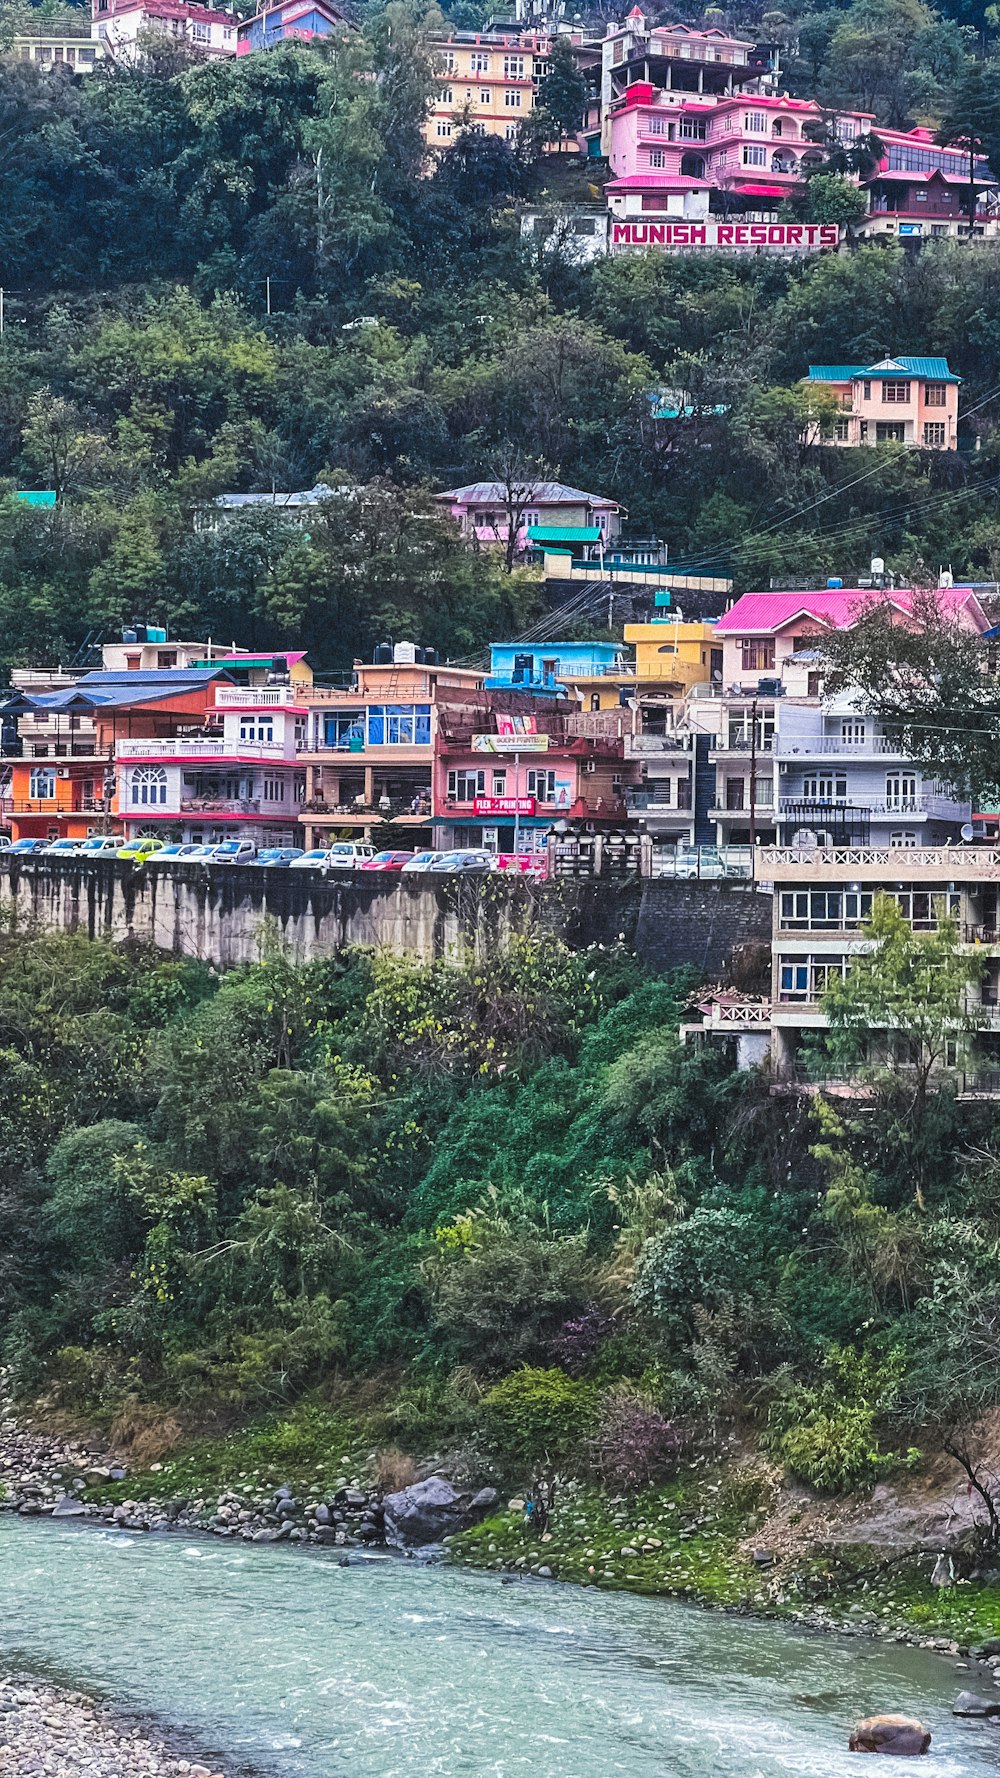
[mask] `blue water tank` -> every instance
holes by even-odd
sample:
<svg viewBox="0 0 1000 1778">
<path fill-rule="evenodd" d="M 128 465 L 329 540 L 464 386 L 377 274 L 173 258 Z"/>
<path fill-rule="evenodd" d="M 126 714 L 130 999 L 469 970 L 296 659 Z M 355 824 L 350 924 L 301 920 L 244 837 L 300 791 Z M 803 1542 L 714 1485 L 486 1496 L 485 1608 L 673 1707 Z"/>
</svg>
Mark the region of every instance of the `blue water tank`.
<svg viewBox="0 0 1000 1778">
<path fill-rule="evenodd" d="M 826 585 L 828 590 L 837 590 L 842 589 L 844 583 L 842 578 L 838 577 L 828 578 Z"/>
</svg>

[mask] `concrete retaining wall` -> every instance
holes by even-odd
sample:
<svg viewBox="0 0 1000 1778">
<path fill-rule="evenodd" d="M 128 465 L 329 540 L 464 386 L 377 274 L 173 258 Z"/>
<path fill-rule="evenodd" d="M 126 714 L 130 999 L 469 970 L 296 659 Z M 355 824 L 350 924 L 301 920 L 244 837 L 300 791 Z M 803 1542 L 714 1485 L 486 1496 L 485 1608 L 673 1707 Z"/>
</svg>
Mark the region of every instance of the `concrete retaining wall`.
<svg viewBox="0 0 1000 1778">
<path fill-rule="evenodd" d="M 118 861 L 24 860 L 0 862 L 0 915 L 13 929 L 78 932 L 116 942 L 134 940 L 225 967 L 256 960 L 270 936 L 280 941 L 294 960 L 304 962 L 350 945 L 378 947 L 426 961 L 445 956 L 457 960 L 506 946 L 512 934 L 529 931 L 557 933 L 575 948 L 621 940 L 659 972 L 690 963 L 707 979 L 723 978 L 736 951 L 770 937 L 770 898 L 741 883 L 571 881 L 542 884 L 515 878 L 416 878 L 364 873 L 317 879 L 311 873 L 191 864 L 156 870 Z"/>
</svg>

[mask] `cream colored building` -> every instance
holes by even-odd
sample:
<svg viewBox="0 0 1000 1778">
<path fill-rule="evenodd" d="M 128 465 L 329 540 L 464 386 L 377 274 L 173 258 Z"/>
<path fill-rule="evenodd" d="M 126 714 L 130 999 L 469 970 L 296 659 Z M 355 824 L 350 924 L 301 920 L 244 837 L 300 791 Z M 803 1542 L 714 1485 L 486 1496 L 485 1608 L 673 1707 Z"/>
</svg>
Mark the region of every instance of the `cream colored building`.
<svg viewBox="0 0 1000 1778">
<path fill-rule="evenodd" d="M 44 70 L 65 66 L 76 73 L 90 72 L 103 55 L 103 45 L 90 41 L 88 21 L 82 13 L 80 29 L 59 28 L 53 21 L 52 29 L 46 30 L 42 21 L 32 22 L 31 28 L 17 33 L 12 40 L 9 54 L 18 60 L 29 61 Z"/>
<path fill-rule="evenodd" d="M 444 151 L 464 127 L 471 126 L 486 134 L 511 141 L 516 136 L 518 125 L 533 111 L 539 83 L 549 71 L 550 38 L 529 34 L 455 32 L 437 40 L 435 47 L 441 81 L 425 127 L 425 141 L 433 151 Z"/>
</svg>

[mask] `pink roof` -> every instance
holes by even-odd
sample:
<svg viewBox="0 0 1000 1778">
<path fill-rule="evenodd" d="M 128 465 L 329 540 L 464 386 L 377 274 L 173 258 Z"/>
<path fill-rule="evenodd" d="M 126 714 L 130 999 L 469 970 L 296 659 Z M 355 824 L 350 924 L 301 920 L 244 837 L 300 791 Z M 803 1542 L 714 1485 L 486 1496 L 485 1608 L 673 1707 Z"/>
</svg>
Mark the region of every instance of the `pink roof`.
<svg viewBox="0 0 1000 1778">
<path fill-rule="evenodd" d="M 646 191 L 653 194 L 659 191 L 685 191 L 707 189 L 707 179 L 694 179 L 679 175 L 649 174 L 634 173 L 606 182 L 604 190 L 611 193 L 638 190 Z"/>
<path fill-rule="evenodd" d="M 840 588 L 809 592 L 780 591 L 744 594 L 717 623 L 715 629 L 718 634 L 774 633 L 803 618 L 811 618 L 829 628 L 849 627 L 868 611 L 885 603 L 906 616 L 912 611 L 916 595 L 913 589 L 898 589 L 882 592 L 870 589 Z M 968 587 L 938 588 L 934 596 L 942 613 L 951 616 L 965 616 L 980 633 L 989 626 L 975 593 Z"/>
</svg>

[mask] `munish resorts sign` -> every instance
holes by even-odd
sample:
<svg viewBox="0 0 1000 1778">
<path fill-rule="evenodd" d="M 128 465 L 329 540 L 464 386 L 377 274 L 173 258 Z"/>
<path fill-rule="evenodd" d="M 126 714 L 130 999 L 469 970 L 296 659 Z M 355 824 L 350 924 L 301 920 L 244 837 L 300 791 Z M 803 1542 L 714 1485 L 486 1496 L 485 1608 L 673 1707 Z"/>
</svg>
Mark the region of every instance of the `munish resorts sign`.
<svg viewBox="0 0 1000 1778">
<path fill-rule="evenodd" d="M 612 220 L 611 225 L 611 248 L 641 247 L 764 250 L 787 252 L 817 251 L 837 248 L 842 237 L 838 224 L 751 223 L 714 221 L 640 222 Z"/>
</svg>

